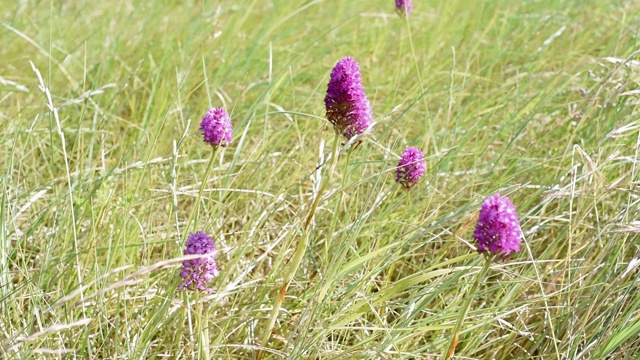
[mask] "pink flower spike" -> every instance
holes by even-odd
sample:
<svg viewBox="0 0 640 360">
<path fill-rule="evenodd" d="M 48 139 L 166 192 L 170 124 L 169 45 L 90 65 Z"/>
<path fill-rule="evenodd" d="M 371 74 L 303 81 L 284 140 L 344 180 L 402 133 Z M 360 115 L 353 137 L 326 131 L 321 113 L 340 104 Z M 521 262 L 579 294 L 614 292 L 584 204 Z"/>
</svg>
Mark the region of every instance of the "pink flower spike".
<svg viewBox="0 0 640 360">
<path fill-rule="evenodd" d="M 219 273 L 216 261 L 216 257 L 217 253 L 213 241 L 208 235 L 203 232 L 196 232 L 189 236 L 187 240 L 184 255 L 202 255 L 209 254 L 209 256 L 188 260 L 184 260 L 182 270 L 179 275 L 184 281 L 179 284 L 178 289 L 183 290 L 195 290 L 209 292 L 211 289 L 206 286 L 211 282 Z"/>
<path fill-rule="evenodd" d="M 512 253 L 520 250 L 520 244 L 523 238 L 517 213 L 514 205 L 508 197 L 502 197 L 498 194 L 489 197 L 483 202 L 476 227 L 473 236 L 478 245 L 478 251 L 482 253 L 488 251 L 494 254 L 501 254 L 505 257 Z"/>
<path fill-rule="evenodd" d="M 338 62 L 331 72 L 331 78 L 328 84 L 327 91 L 325 98 L 326 117 L 334 127 L 336 134 L 342 134 L 348 140 L 357 135 L 361 134 L 372 125 L 372 112 L 370 104 L 363 88 L 359 65 L 352 57 L 345 57 Z"/>
<path fill-rule="evenodd" d="M 219 147 L 217 146 L 225 147 L 232 142 L 232 122 L 227 112 L 222 108 L 212 108 L 206 113 L 201 122 L 200 129 L 203 133 L 204 141 L 214 147 Z"/>
<path fill-rule="evenodd" d="M 424 174 L 426 169 L 423 154 L 420 150 L 414 147 L 408 147 L 403 153 L 396 169 L 396 182 L 397 182 L 407 189 L 411 189 Z"/>
</svg>

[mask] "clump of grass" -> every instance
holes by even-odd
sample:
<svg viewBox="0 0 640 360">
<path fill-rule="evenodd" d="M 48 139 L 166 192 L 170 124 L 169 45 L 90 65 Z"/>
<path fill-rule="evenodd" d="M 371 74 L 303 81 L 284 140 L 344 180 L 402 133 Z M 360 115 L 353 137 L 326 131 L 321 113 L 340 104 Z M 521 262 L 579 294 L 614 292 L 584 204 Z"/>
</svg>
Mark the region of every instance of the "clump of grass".
<svg viewBox="0 0 640 360">
<path fill-rule="evenodd" d="M 49 2 L 23 1 L 0 9 L 0 118 L 5 126 L 0 136 L 1 176 L 0 259 L 0 352 L 4 358 L 28 358 L 45 354 L 98 358 L 193 358 L 199 350 L 192 324 L 199 322 L 208 330 L 210 358 L 252 357 L 262 350 L 267 358 L 436 358 L 445 351 L 482 258 L 473 253 L 472 230 L 482 200 L 491 193 L 507 194 L 518 207 L 524 237 L 522 249 L 507 262 L 494 265 L 475 293 L 457 340 L 456 358 L 622 358 L 638 352 L 637 218 L 638 110 L 637 14 L 640 8 L 632 2 L 562 5 L 555 1 L 414 3 L 410 17 L 398 18 L 390 1 L 334 1 L 288 2 L 237 1 L 149 4 L 79 1 L 62 5 Z M 334 177 L 315 204 L 314 234 L 290 283 L 268 339 L 262 346 L 261 330 L 272 314 L 273 297 L 281 287 L 323 174 L 313 170 L 329 156 L 324 146 L 335 136 L 324 118 L 324 88 L 335 60 L 346 55 L 357 57 L 377 124 L 355 154 L 336 163 Z M 191 305 L 176 291 L 189 217 L 198 203 L 198 229 L 214 236 L 220 273 L 214 282 L 215 291 L 200 298 L 211 306 L 207 317 L 182 316 Z M 234 142 L 211 155 L 195 125 L 203 109 L 220 105 L 234 115 Z M 394 181 L 398 154 L 410 144 L 425 151 L 426 173 L 410 192 L 402 192 Z"/>
</svg>

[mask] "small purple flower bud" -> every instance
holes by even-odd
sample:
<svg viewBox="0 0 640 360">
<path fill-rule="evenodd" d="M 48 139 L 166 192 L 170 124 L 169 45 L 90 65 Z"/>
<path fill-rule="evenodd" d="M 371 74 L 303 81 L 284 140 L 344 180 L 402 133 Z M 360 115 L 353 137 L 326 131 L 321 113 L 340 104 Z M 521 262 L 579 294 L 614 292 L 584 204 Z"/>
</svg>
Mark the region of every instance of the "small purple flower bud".
<svg viewBox="0 0 640 360">
<path fill-rule="evenodd" d="M 350 139 L 354 136 L 362 133 L 372 125 L 372 112 L 370 104 L 362 85 L 362 79 L 357 61 L 350 57 L 345 57 L 338 62 L 331 72 L 331 78 L 329 82 L 325 99 L 326 112 L 326 116 L 333 126 L 337 135 L 342 134 L 346 139 Z"/>
<path fill-rule="evenodd" d="M 407 189 L 411 189 L 424 174 L 426 169 L 423 154 L 420 150 L 414 147 L 408 147 L 403 153 L 396 169 L 396 182 L 397 182 Z"/>
<path fill-rule="evenodd" d="M 226 111 L 222 108 L 212 108 L 206 113 L 201 122 L 200 129 L 203 133 L 204 137 L 204 142 L 209 143 L 211 146 L 216 147 L 220 146 L 225 147 L 232 142 L 232 123 L 230 118 Z"/>
<path fill-rule="evenodd" d="M 216 258 L 217 253 L 213 241 L 208 235 L 203 232 L 196 232 L 189 236 L 187 240 L 184 255 L 199 255 L 210 254 L 207 256 L 183 261 L 183 265 L 180 277 L 185 280 L 179 284 L 178 289 L 183 290 L 187 289 L 190 290 L 209 291 L 207 284 L 212 281 L 214 277 L 218 276 L 219 272 L 217 267 Z"/>
<path fill-rule="evenodd" d="M 411 0 L 395 0 L 396 8 L 400 14 L 404 14 L 409 15 L 412 9 L 412 5 Z"/>
<path fill-rule="evenodd" d="M 523 238 L 517 213 L 514 205 L 508 197 L 501 197 L 498 193 L 487 198 L 483 203 L 473 237 L 478 242 L 478 251 L 483 252 L 488 251 L 494 254 L 503 254 L 505 258 L 509 254 L 520 250 L 520 244 Z"/>
</svg>

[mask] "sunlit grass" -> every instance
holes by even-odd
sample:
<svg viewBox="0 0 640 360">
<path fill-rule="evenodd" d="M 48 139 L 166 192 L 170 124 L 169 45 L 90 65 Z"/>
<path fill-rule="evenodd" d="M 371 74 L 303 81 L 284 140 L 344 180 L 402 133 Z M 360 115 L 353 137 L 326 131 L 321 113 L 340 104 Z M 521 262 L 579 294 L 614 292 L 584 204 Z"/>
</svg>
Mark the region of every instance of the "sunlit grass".
<svg viewBox="0 0 640 360">
<path fill-rule="evenodd" d="M 197 230 L 211 234 L 219 251 L 215 292 L 199 298 L 209 303 L 208 325 L 212 358 L 254 358 L 262 348 L 265 358 L 438 359 L 451 339 L 453 327 L 483 259 L 468 246 L 482 199 L 496 192 L 510 196 L 518 210 L 526 242 L 508 261 L 493 265 L 470 305 L 456 351 L 456 358 L 499 359 L 522 358 L 567 359 L 636 358 L 640 344 L 638 273 L 638 132 L 640 73 L 638 38 L 640 5 L 630 1 L 417 1 L 408 20 L 395 14 L 393 1 L 157 1 L 0 1 L 0 163 L 1 176 L 0 259 L 0 351 L 5 358 L 37 358 L 42 354 L 75 354 L 81 358 L 194 358 L 198 356 L 195 294 L 176 290 L 187 225 L 212 153 L 197 131 L 202 116 L 212 106 L 226 108 L 234 123 L 233 144 L 217 152 L 199 206 Z M 334 134 L 324 116 L 324 94 L 332 66 L 347 54 L 358 60 L 377 124 L 362 145 L 342 153 L 315 215 L 305 256 L 290 285 L 265 349 L 260 340 L 302 231 L 317 184 L 316 166 L 331 150 Z M 425 152 L 428 173 L 413 190 L 406 192 L 394 182 L 394 167 L 406 146 L 416 146 Z M 49 109 L 45 86 L 58 115 Z"/>
</svg>

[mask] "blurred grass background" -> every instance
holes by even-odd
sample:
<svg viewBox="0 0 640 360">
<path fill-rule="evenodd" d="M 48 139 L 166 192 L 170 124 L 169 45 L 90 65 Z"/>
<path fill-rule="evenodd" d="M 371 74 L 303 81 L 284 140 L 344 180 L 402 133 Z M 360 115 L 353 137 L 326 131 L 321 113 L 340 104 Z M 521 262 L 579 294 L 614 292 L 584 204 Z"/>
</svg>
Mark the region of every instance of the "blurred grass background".
<svg viewBox="0 0 640 360">
<path fill-rule="evenodd" d="M 312 198 L 313 174 L 323 142 L 325 156 L 335 135 L 324 118 L 324 94 L 332 66 L 345 55 L 358 59 L 377 123 L 369 139 L 341 159 L 318 211 L 308 252 L 287 294 L 265 354 L 268 358 L 367 359 L 431 359 L 441 355 L 482 258 L 467 247 L 482 199 L 495 192 L 510 196 L 518 209 L 526 239 L 523 250 L 504 263 L 494 264 L 471 305 L 455 356 L 461 359 L 635 359 L 639 351 L 638 235 L 640 231 L 638 177 L 640 73 L 639 48 L 640 4 L 634 1 L 546 0 L 507 1 L 417 0 L 408 20 L 396 15 L 392 0 L 354 1 L 85 1 L 0 0 L 0 162 L 1 166 L 0 269 L 0 352 L 7 358 L 69 357 L 73 358 L 197 358 L 193 294 L 176 291 L 180 263 L 162 263 L 182 255 L 184 226 L 197 197 L 211 149 L 202 143 L 197 125 L 209 106 L 226 107 L 234 123 L 234 143 L 220 153 L 205 189 L 198 229 L 214 236 L 221 274 L 215 281 L 216 292 L 203 298 L 211 307 L 208 319 L 212 358 L 255 358 L 260 340 Z M 406 146 L 418 146 L 428 158 L 426 178 L 408 194 L 392 181 L 398 156 Z M 40 71 L 59 116 L 59 126 L 33 70 Z"/>
</svg>

